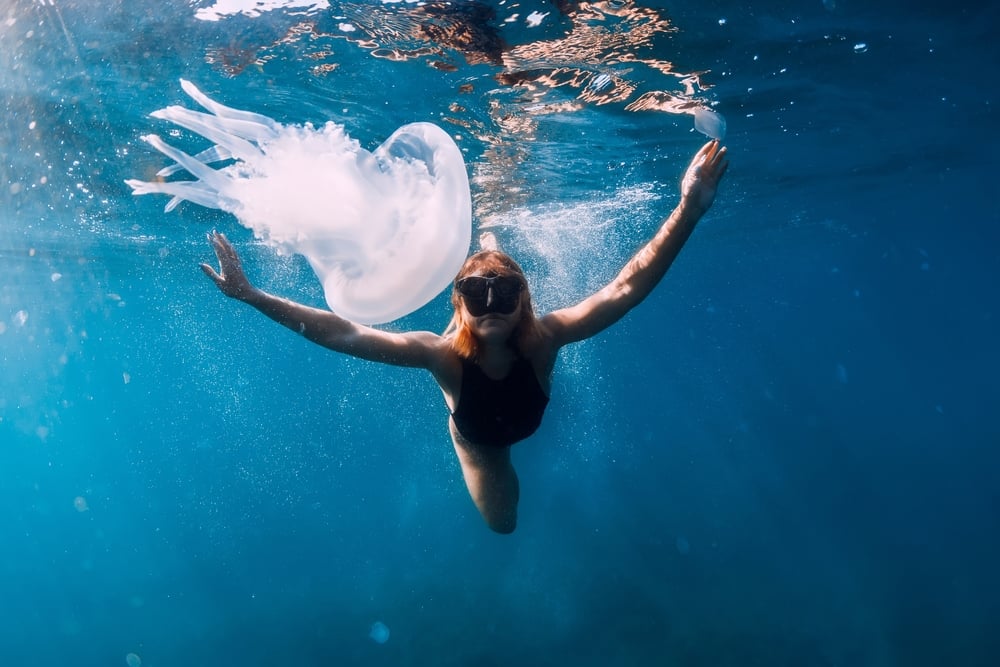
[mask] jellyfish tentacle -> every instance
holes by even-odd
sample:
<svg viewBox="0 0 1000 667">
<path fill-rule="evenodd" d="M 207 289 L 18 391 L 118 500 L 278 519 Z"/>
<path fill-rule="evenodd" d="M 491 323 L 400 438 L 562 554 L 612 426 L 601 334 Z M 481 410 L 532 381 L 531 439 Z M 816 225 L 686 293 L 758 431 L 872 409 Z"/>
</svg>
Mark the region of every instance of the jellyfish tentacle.
<svg viewBox="0 0 1000 667">
<path fill-rule="evenodd" d="M 220 195 L 218 191 L 206 186 L 199 181 L 178 181 L 157 183 L 130 179 L 125 181 L 133 190 L 133 195 L 154 194 L 164 194 L 173 196 L 164 209 L 166 213 L 174 209 L 183 199 L 208 208 L 216 208 L 232 212 L 236 209 L 237 202 L 223 195 Z"/>
<path fill-rule="evenodd" d="M 225 188 L 227 177 L 223 173 L 208 166 L 182 151 L 171 146 L 162 140 L 158 135 L 145 135 L 141 138 L 159 151 L 179 164 L 192 175 L 219 190 Z"/>
<path fill-rule="evenodd" d="M 238 129 L 243 129 L 246 134 L 253 134 L 247 131 L 253 128 L 240 128 L 236 127 L 241 121 L 221 121 L 214 116 L 200 112 L 190 110 L 177 106 L 173 106 L 150 113 L 153 118 L 167 120 L 196 133 L 229 151 L 236 157 L 245 161 L 252 160 L 261 156 L 263 151 L 251 141 L 257 141 L 252 135 L 249 142 Z"/>
<path fill-rule="evenodd" d="M 217 145 L 200 152 L 193 157 L 200 162 L 207 164 L 224 161 L 233 158 L 232 153 L 223 147 Z M 158 171 L 156 176 L 164 178 L 184 169 L 178 164 L 172 164 Z"/>
<path fill-rule="evenodd" d="M 221 104 L 210 99 L 188 80 L 180 79 L 182 89 L 201 106 L 218 117 L 230 120 L 243 121 L 263 126 L 270 129 L 276 135 L 280 131 L 281 125 L 269 117 L 256 113 L 235 109 Z"/>
</svg>

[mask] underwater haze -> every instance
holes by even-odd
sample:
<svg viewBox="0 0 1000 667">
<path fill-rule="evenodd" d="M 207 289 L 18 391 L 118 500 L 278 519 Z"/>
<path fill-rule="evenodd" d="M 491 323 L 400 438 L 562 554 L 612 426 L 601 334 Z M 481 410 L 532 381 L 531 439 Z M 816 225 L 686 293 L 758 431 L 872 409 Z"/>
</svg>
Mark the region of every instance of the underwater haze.
<svg viewBox="0 0 1000 667">
<path fill-rule="evenodd" d="M 0 661 L 3 667 L 549 666 L 863 667 L 1000 665 L 1000 421 L 1000 216 L 993 168 L 997 162 L 998 4 L 777 0 L 750 3 L 647 1 L 337 2 L 333 0 L 3 0 L 0 9 Z M 511 536 L 490 533 L 470 500 L 448 435 L 446 406 L 430 374 L 343 357 L 321 348 L 221 294 L 197 265 L 215 260 L 205 234 L 216 228 L 232 239 L 252 280 L 272 293 L 325 308 L 324 289 L 304 256 L 277 252 L 229 213 L 153 195 L 134 198 L 126 179 L 150 181 L 170 162 L 140 138 L 153 133 L 193 156 L 212 142 L 149 114 L 172 105 L 195 106 L 180 88 L 184 78 L 218 103 L 293 125 L 336 123 L 369 152 L 408 122 L 442 126 L 462 151 L 471 190 L 473 247 L 485 231 L 524 265 L 539 310 L 568 306 L 610 280 L 677 202 L 679 179 L 690 158 L 724 119 L 731 164 L 716 201 L 657 290 L 613 329 L 562 351 L 543 427 L 512 450 L 522 486 L 518 528 Z M 447 291 L 385 328 L 442 332 L 451 315 Z M 296 201 L 335 211 L 334 190 L 312 187 Z"/>
</svg>

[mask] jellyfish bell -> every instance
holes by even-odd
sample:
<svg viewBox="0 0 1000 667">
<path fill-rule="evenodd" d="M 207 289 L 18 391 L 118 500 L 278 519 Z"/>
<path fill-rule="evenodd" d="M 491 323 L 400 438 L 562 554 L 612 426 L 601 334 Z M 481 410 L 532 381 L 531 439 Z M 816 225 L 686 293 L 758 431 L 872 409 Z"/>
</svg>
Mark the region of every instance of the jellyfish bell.
<svg viewBox="0 0 1000 667">
<path fill-rule="evenodd" d="M 382 645 L 388 641 L 390 634 L 389 628 L 382 621 L 377 621 L 370 627 L 369 637 L 375 642 Z"/>
<path fill-rule="evenodd" d="M 724 117 L 720 114 L 710 109 L 704 108 L 697 108 L 694 112 L 694 125 L 696 130 L 712 139 L 724 140 L 726 132 L 726 122 Z"/>
<path fill-rule="evenodd" d="M 171 195 L 168 211 L 184 200 L 229 212 L 266 244 L 280 252 L 304 256 L 322 284 L 328 306 L 341 317 L 363 324 L 378 324 L 398 319 L 422 307 L 449 285 L 465 260 L 471 241 L 471 200 L 467 174 L 461 152 L 450 136 L 438 126 L 423 121 L 402 126 L 374 151 L 366 151 L 338 124 L 286 126 L 264 116 L 223 106 L 208 98 L 192 84 L 182 80 L 183 90 L 211 113 L 203 113 L 172 105 L 152 115 L 194 131 L 216 145 L 193 157 L 172 147 L 153 134 L 143 139 L 177 163 L 159 172 L 165 177 L 184 169 L 196 180 L 150 182 L 127 180 L 135 195 L 155 193 Z M 236 162 L 218 170 L 208 164 L 227 158 Z"/>
<path fill-rule="evenodd" d="M 128 667 L 141 667 L 142 663 L 141 657 L 134 653 L 128 653 L 125 658 L 125 661 Z"/>
</svg>

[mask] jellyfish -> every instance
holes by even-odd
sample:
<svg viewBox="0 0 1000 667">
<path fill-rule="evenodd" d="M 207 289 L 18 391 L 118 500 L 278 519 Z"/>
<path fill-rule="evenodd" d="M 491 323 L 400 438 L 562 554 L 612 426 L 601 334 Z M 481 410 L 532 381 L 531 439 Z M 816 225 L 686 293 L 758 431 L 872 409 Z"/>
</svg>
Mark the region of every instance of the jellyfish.
<svg viewBox="0 0 1000 667">
<path fill-rule="evenodd" d="M 372 624 L 369 634 L 369 637 L 375 642 L 382 645 L 388 641 L 390 634 L 389 628 L 381 621 L 377 621 Z"/>
<path fill-rule="evenodd" d="M 194 157 L 173 147 L 154 134 L 142 138 L 176 163 L 158 172 L 159 181 L 126 180 L 135 195 L 155 193 L 172 196 L 164 209 L 167 213 L 184 200 L 231 213 L 261 241 L 282 254 L 299 254 L 304 256 L 322 284 L 327 305 L 340 316 L 361 324 L 381 324 L 408 315 L 426 304 L 450 284 L 466 258 L 471 241 L 471 200 L 465 162 L 455 141 L 435 123 L 417 122 L 402 126 L 374 151 L 369 152 L 348 135 L 345 126 L 329 121 L 322 126 L 281 124 L 268 117 L 218 104 L 188 81 L 181 80 L 181 88 L 209 113 L 173 105 L 150 114 L 197 133 L 214 144 Z M 195 180 L 161 180 L 183 170 Z M 209 166 L 220 161 L 232 161 L 221 169 Z"/>
<path fill-rule="evenodd" d="M 699 108 L 694 111 L 694 125 L 696 130 L 712 139 L 723 140 L 726 132 L 726 121 L 722 115 L 712 110 L 705 108 Z"/>
<path fill-rule="evenodd" d="M 125 658 L 125 661 L 128 667 L 141 667 L 142 663 L 141 657 L 134 653 L 128 653 Z"/>
</svg>

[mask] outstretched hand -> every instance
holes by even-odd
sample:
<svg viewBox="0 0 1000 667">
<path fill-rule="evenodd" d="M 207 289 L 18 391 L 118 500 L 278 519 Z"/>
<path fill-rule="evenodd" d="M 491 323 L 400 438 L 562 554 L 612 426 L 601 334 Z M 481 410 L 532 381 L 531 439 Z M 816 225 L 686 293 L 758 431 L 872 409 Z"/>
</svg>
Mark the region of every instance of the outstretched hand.
<svg viewBox="0 0 1000 667">
<path fill-rule="evenodd" d="M 718 185 L 728 167 L 728 160 L 726 160 L 727 149 L 720 144 L 718 140 L 712 140 L 705 144 L 694 157 L 683 178 L 681 185 L 682 205 L 693 206 L 701 215 L 710 208 L 714 200 Z"/>
<path fill-rule="evenodd" d="M 200 265 L 203 271 L 217 286 L 226 296 L 242 300 L 246 299 L 254 289 L 246 277 L 238 255 L 233 247 L 223 234 L 214 231 L 208 235 L 220 265 L 220 269 L 218 273 L 207 264 Z"/>
</svg>

